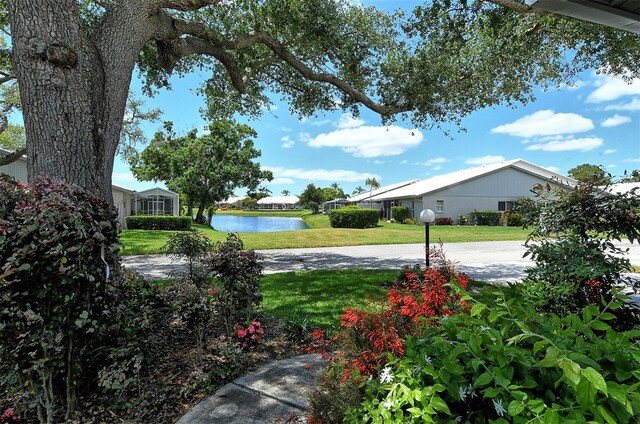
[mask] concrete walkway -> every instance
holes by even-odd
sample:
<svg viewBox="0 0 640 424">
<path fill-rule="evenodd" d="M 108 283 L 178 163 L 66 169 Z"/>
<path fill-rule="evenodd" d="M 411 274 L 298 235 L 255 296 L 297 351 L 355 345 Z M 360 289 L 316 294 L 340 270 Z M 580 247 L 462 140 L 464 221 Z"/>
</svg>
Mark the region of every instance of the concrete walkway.
<svg viewBox="0 0 640 424">
<path fill-rule="evenodd" d="M 276 361 L 254 372 L 248 374 L 221 388 L 213 395 L 200 402 L 196 407 L 180 419 L 176 424 L 256 424 L 282 422 L 305 422 L 309 406 L 308 396 L 315 386 L 315 376 L 326 364 L 318 354 L 312 354 Z M 298 420 L 294 421 L 295 416 Z"/>
</svg>

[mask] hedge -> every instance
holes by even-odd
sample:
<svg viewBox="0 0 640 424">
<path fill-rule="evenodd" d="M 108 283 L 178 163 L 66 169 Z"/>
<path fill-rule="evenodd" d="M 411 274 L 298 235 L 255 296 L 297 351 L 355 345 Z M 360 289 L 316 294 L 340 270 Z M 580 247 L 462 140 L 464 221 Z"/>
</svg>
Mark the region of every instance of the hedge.
<svg viewBox="0 0 640 424">
<path fill-rule="evenodd" d="M 380 214 L 379 209 L 359 208 L 355 208 L 348 207 L 329 211 L 329 220 L 332 228 L 368 228 L 376 226 L 378 222 Z"/>
<path fill-rule="evenodd" d="M 162 230 L 190 230 L 192 221 L 191 217 L 185 216 L 153 216 L 137 215 L 135 216 L 130 216 L 126 218 L 126 224 L 128 229 Z"/>
<path fill-rule="evenodd" d="M 401 223 L 405 221 L 405 219 L 409 217 L 408 216 L 409 212 L 407 207 L 403 206 L 393 206 L 391 209 L 392 213 L 392 217 L 394 221 Z"/>
<path fill-rule="evenodd" d="M 438 225 L 453 225 L 454 222 L 452 218 L 448 217 L 436 217 L 435 220 L 435 224 Z"/>
<path fill-rule="evenodd" d="M 496 226 L 500 225 L 502 214 L 501 212 L 492 210 L 477 210 L 469 214 L 470 220 L 472 225 L 477 225 Z"/>
</svg>

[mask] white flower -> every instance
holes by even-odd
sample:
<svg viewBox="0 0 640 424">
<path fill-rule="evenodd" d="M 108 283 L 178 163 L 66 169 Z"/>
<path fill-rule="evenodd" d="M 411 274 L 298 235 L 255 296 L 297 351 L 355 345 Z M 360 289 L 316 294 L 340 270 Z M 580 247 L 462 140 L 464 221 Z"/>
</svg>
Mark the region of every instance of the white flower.
<svg viewBox="0 0 640 424">
<path fill-rule="evenodd" d="M 481 331 L 486 331 L 490 330 L 490 327 L 482 326 L 480 328 Z"/>
<path fill-rule="evenodd" d="M 455 422 L 459 423 L 462 422 L 462 416 L 456 416 L 455 421 Z"/>
<path fill-rule="evenodd" d="M 413 369 L 413 374 L 415 375 L 419 373 L 422 369 L 419 365 L 415 365 Z"/>
<path fill-rule="evenodd" d="M 390 367 L 385 367 L 382 371 L 380 375 L 380 380 L 382 384 L 392 383 L 391 382 L 394 377 Z"/>
<path fill-rule="evenodd" d="M 426 356 L 426 354 L 424 358 L 426 363 L 431 364 L 432 364 L 432 358 L 431 360 L 430 356 Z"/>
<path fill-rule="evenodd" d="M 477 396 L 474 390 L 473 389 L 472 385 L 470 384 L 467 389 L 467 393 L 471 395 L 472 399 L 473 398 Z"/>
<path fill-rule="evenodd" d="M 496 402 L 495 400 L 492 400 L 493 404 L 497 414 L 501 417 L 507 412 L 505 408 L 502 405 L 502 399 L 500 399 Z"/>
<path fill-rule="evenodd" d="M 461 401 L 465 401 L 466 397 L 467 397 L 467 393 L 465 388 L 461 387 L 459 387 L 459 393 L 460 399 Z"/>
<path fill-rule="evenodd" d="M 392 401 L 389 399 L 387 399 L 383 405 L 385 409 L 390 409 L 392 405 Z"/>
<path fill-rule="evenodd" d="M 373 377 L 374 376 L 370 375 L 369 376 L 367 380 L 367 382 L 368 382 L 372 381 Z"/>
</svg>

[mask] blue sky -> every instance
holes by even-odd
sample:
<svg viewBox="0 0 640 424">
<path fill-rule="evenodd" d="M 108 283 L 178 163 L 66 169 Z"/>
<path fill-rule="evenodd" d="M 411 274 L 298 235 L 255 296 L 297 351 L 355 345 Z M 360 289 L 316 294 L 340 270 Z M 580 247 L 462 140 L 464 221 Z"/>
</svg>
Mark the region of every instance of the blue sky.
<svg viewBox="0 0 640 424">
<path fill-rule="evenodd" d="M 452 132 L 453 140 L 438 130 L 414 129 L 409 122 L 400 121 L 384 127 L 375 113 L 363 109 L 358 120 L 341 113 L 320 114 L 316 117 L 302 120 L 291 115 L 286 104 L 278 102 L 258 120 L 238 119 L 257 130 L 256 146 L 262 151 L 261 166 L 274 172 L 274 181 L 265 184 L 276 196 L 285 190 L 298 195 L 310 182 L 325 188 L 335 181 L 349 194 L 358 186 L 365 187 L 364 180 L 373 176 L 383 185 L 414 179 L 424 179 L 435 175 L 498 161 L 520 158 L 564 174 L 574 166 L 584 163 L 603 165 L 613 175 L 621 175 L 625 170 L 640 169 L 640 79 L 629 85 L 620 80 L 589 71 L 582 74 L 576 86 L 547 91 L 537 90 L 535 102 L 513 109 L 502 107 L 479 110 L 462 121 L 466 132 Z M 200 108 L 204 108 L 204 99 L 195 95 L 195 90 L 203 80 L 201 75 L 172 79 L 173 90 L 146 100 L 148 108 L 159 108 L 164 112 L 162 120 L 172 120 L 177 133 L 185 133 L 193 128 L 203 128 L 207 124 L 200 116 Z M 117 161 L 112 183 L 139 190 L 156 185 L 152 182 L 136 182 L 125 163 Z M 388 0 L 366 1 L 384 8 L 390 7 L 395 3 Z M 149 138 L 160 127 L 161 123 L 144 126 Z M 140 96 L 140 83 L 134 79 L 131 89 Z M 239 189 L 236 194 L 245 194 L 245 190 Z"/>
</svg>

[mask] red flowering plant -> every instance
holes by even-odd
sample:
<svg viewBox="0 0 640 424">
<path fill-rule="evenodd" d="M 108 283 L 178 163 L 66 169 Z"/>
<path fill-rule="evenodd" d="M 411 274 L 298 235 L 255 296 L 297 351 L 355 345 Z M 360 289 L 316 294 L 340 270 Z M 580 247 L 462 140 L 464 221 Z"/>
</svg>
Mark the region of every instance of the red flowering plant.
<svg viewBox="0 0 640 424">
<path fill-rule="evenodd" d="M 331 364 L 324 380 L 323 388 L 335 391 L 337 385 L 352 384 L 356 385 L 368 378 L 377 378 L 382 366 L 388 362 L 390 358 L 402 358 L 405 354 L 405 340 L 411 336 L 420 336 L 428 325 L 437 325 L 437 318 L 468 312 L 468 308 L 462 294 L 467 285 L 469 278 L 462 273 L 456 272 L 453 263 L 446 260 L 441 248 L 432 254 L 437 260 L 432 263 L 436 266 L 417 272 L 412 269 L 406 269 L 399 280 L 388 292 L 387 300 L 370 303 L 368 310 L 361 310 L 347 307 L 341 317 L 340 330 L 333 338 L 329 339 L 324 331 L 318 330 L 313 333 L 313 342 L 307 351 L 320 352 Z M 317 410 L 332 397 L 321 394 L 323 387 L 311 398 L 316 418 L 322 419 L 326 412 Z M 313 401 L 322 398 L 321 402 Z"/>
<path fill-rule="evenodd" d="M 419 337 L 428 326 L 438 325 L 438 317 L 448 317 L 454 314 L 466 314 L 469 309 L 462 295 L 470 278 L 462 273 L 455 271 L 454 264 L 446 259 L 441 248 L 432 252 L 434 267 L 420 270 L 415 268 L 405 269 L 401 276 L 388 292 L 386 300 L 369 303 L 367 311 L 346 307 L 340 321 L 340 331 L 330 339 L 323 330 L 314 330 L 312 343 L 308 351 L 321 353 L 331 364 L 324 377 L 323 384 L 312 397 L 315 419 L 327 422 L 340 421 L 340 413 L 348 407 L 337 394 L 353 393 L 354 389 L 346 390 L 344 385 L 351 385 L 358 391 L 357 385 L 367 379 L 375 378 L 388 379 L 393 373 L 388 369 L 386 373 L 379 371 L 390 359 L 404 357 L 406 340 L 413 336 Z M 357 401 L 357 397 L 349 397 Z"/>
<path fill-rule="evenodd" d="M 264 330 L 260 322 L 256 321 L 252 321 L 250 324 L 245 327 L 238 325 L 237 328 L 237 336 L 240 342 L 243 349 L 253 350 L 261 341 L 264 334 Z"/>
</svg>

